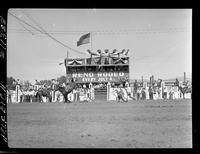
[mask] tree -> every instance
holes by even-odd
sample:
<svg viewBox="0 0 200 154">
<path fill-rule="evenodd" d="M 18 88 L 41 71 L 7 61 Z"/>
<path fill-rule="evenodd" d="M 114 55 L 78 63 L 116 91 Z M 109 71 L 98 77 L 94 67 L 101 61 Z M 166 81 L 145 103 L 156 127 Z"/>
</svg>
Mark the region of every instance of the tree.
<svg viewBox="0 0 200 154">
<path fill-rule="evenodd" d="M 51 86 L 52 82 L 51 80 L 42 80 L 38 82 L 42 85 L 44 85 Z"/>
<path fill-rule="evenodd" d="M 16 80 L 12 77 L 7 77 L 7 86 L 8 90 L 15 90 L 15 88 Z"/>
<path fill-rule="evenodd" d="M 59 83 L 60 84 L 66 83 L 66 76 L 63 75 L 63 76 L 57 78 L 57 80 Z"/>
<path fill-rule="evenodd" d="M 26 90 L 28 90 L 30 88 L 31 84 L 28 80 L 26 81 L 24 81 L 23 85 L 23 89 Z"/>
</svg>

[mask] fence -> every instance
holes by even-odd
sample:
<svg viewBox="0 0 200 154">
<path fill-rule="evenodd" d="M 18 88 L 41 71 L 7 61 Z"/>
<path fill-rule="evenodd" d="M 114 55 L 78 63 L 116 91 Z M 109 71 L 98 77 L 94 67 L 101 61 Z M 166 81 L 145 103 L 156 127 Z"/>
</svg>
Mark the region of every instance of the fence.
<svg viewBox="0 0 200 154">
<path fill-rule="evenodd" d="M 106 101 L 117 100 L 117 95 L 116 90 L 120 88 L 110 86 L 112 85 L 108 81 L 106 89 L 100 88 L 95 88 L 93 84 L 91 83 L 89 84 L 89 88 L 85 89 L 81 89 L 73 90 L 73 92 L 68 95 L 68 99 L 71 101 L 91 101 L 95 99 L 98 99 Z M 178 86 L 168 85 L 168 86 L 163 82 L 162 82 L 160 87 L 156 87 L 152 97 L 153 97 L 154 100 L 161 99 L 183 99 L 183 94 L 179 91 Z M 147 83 L 144 83 L 140 90 L 140 91 L 135 92 L 133 87 L 129 86 L 125 88 L 121 88 L 124 94 L 124 97 L 128 99 L 129 100 L 133 100 L 144 99 L 142 95 L 145 95 L 145 99 L 150 99 L 149 90 Z M 19 85 L 17 85 L 15 90 L 11 90 L 9 95 L 11 96 L 7 95 L 7 102 L 11 102 L 18 103 L 22 101 L 20 96 L 25 93 L 20 90 Z M 64 98 L 62 94 L 58 91 L 51 91 L 52 98 L 52 102 L 63 102 Z M 185 96 L 186 99 L 191 99 L 191 93 L 186 93 Z M 46 102 L 45 98 L 43 98 L 44 102 Z"/>
<path fill-rule="evenodd" d="M 179 91 L 178 86 L 167 86 L 163 81 L 161 84 L 161 87 L 157 87 L 154 89 L 153 96 L 153 100 L 162 99 L 183 99 L 183 94 Z M 148 87 L 147 83 L 144 83 L 142 88 L 141 86 L 141 91 L 139 89 L 136 93 L 134 90 L 134 88 L 129 86 L 130 87 L 122 88 L 122 89 L 125 96 L 123 97 L 128 98 L 128 100 L 133 100 L 143 99 L 142 92 L 141 93 L 142 90 L 145 96 L 145 99 L 150 99 L 149 87 Z M 117 100 L 117 95 L 116 90 L 120 88 L 113 88 L 109 82 L 107 85 L 107 100 L 109 101 L 113 100 Z M 186 99 L 191 99 L 191 93 L 186 93 L 185 96 Z"/>
</svg>

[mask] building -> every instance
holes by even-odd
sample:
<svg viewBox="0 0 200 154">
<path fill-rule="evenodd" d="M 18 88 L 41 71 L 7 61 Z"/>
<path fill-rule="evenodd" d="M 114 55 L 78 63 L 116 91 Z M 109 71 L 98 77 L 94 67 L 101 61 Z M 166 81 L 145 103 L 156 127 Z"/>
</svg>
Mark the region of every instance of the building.
<svg viewBox="0 0 200 154">
<path fill-rule="evenodd" d="M 75 78 L 77 83 L 81 85 L 81 86 L 85 85 L 88 89 L 91 84 L 94 88 L 95 92 L 95 99 L 97 99 L 99 94 L 99 99 L 105 98 L 106 100 L 107 87 L 107 83 L 109 82 L 113 85 L 119 85 L 123 83 L 125 83 L 125 81 L 129 81 L 129 57 L 126 56 L 122 57 L 103 57 L 84 58 L 80 59 L 81 58 L 73 59 L 65 59 L 66 77 L 66 82 L 68 83 L 73 78 Z"/>
</svg>

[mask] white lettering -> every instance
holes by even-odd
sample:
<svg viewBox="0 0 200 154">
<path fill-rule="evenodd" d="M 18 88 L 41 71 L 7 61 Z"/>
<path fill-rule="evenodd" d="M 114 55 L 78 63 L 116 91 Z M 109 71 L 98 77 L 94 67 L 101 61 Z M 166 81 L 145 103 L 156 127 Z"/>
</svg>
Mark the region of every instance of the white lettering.
<svg viewBox="0 0 200 154">
<path fill-rule="evenodd" d="M 97 75 L 98 77 L 102 77 L 102 73 L 98 72 Z"/>
<path fill-rule="evenodd" d="M 115 77 L 117 77 L 118 76 L 116 72 L 114 72 L 113 75 Z"/>
<path fill-rule="evenodd" d="M 108 79 L 111 81 L 113 81 L 113 78 L 111 77 Z"/>
<path fill-rule="evenodd" d="M 110 71 L 108 74 L 109 77 L 112 77 L 113 75 L 112 71 L 111 73 Z"/>
<path fill-rule="evenodd" d="M 93 73 L 89 73 L 89 77 L 93 77 L 95 75 Z"/>
<path fill-rule="evenodd" d="M 77 76 L 80 78 L 82 78 L 84 76 L 81 74 L 79 72 Z"/>
<path fill-rule="evenodd" d="M 91 81 L 89 82 L 95 82 L 95 78 L 91 78 Z"/>
<path fill-rule="evenodd" d="M 105 71 L 103 74 L 104 77 L 107 77 L 107 73 Z"/>
<path fill-rule="evenodd" d="M 125 73 L 121 72 L 120 71 L 119 76 L 124 76 L 124 74 Z"/>
<path fill-rule="evenodd" d="M 89 74 L 88 73 L 84 73 L 83 77 L 84 76 L 85 77 L 89 77 Z"/>
<path fill-rule="evenodd" d="M 86 78 L 82 78 L 82 82 L 86 82 Z"/>
<path fill-rule="evenodd" d="M 76 78 L 77 77 L 77 73 L 73 73 L 72 76 L 72 78 Z"/>
</svg>

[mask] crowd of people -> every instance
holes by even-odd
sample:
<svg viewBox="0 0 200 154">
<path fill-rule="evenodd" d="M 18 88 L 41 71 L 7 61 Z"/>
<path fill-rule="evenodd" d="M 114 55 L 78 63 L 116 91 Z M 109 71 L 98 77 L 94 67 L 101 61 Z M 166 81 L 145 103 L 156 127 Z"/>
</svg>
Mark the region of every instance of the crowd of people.
<svg viewBox="0 0 200 154">
<path fill-rule="evenodd" d="M 20 90 L 18 92 L 18 96 L 17 98 L 16 90 L 7 90 L 7 101 L 8 103 L 17 101 L 20 102 L 34 102 L 36 101 L 36 97 L 35 97 L 37 90 L 33 89 L 29 88 L 31 89 L 26 90 L 22 90 L 24 91 Z"/>
<path fill-rule="evenodd" d="M 179 84 L 175 83 L 173 85 L 167 86 L 161 86 L 161 82 L 159 82 L 149 83 L 148 86 L 143 84 L 144 83 L 140 84 L 136 80 L 131 88 L 128 82 L 124 85 L 117 85 L 111 84 L 111 96 L 108 98 L 111 100 L 118 100 L 119 102 L 120 98 L 122 101 L 133 100 L 143 100 L 150 99 L 148 100 L 163 99 L 174 99 L 185 98 L 185 94 L 186 96 L 186 98 L 191 98 L 191 92 L 187 93 L 180 90 Z"/>
<path fill-rule="evenodd" d="M 55 90 L 49 88 L 49 87 L 40 87 L 42 88 L 36 89 L 30 88 L 26 90 L 24 90 L 21 88 L 19 88 L 17 92 L 17 90 L 7 90 L 7 101 L 8 103 L 15 102 L 37 102 L 39 101 L 36 95 L 39 90 L 47 89 L 48 88 L 49 91 L 51 96 L 55 95 L 54 96 L 55 99 L 50 101 L 55 101 L 60 102 L 64 101 L 64 98 L 61 92 L 57 91 L 53 91 Z M 92 96 L 91 95 L 91 89 L 84 84 L 85 85 L 78 85 L 78 88 L 74 89 L 68 96 L 69 100 L 72 101 L 91 101 Z M 43 102 L 46 102 L 47 100 L 47 98 L 43 97 L 42 96 Z M 63 87 L 65 87 L 65 84 L 63 84 Z"/>
<path fill-rule="evenodd" d="M 136 81 L 132 87 L 130 85 L 127 81 L 123 84 L 117 84 L 111 83 L 111 88 L 116 89 L 110 93 L 115 93 L 112 95 L 115 95 L 115 100 L 120 100 L 124 101 L 133 100 L 144 100 L 148 99 L 152 100 L 157 99 L 170 99 L 181 98 L 181 92 L 179 91 L 177 86 L 167 87 L 163 87 L 160 85 L 148 85 L 150 86 L 139 85 Z M 77 88 L 73 89 L 73 90 L 68 96 L 69 100 L 75 102 L 81 102 L 85 101 L 90 102 L 95 99 L 94 92 L 95 88 L 107 88 L 107 84 L 103 83 L 99 84 L 90 86 L 89 84 L 77 84 Z M 19 88 L 18 91 L 18 97 L 16 97 L 16 90 L 7 90 L 7 101 L 10 102 L 36 102 L 38 101 L 36 95 L 39 89 L 43 89 L 42 88 L 36 89 L 30 88 L 26 90 L 23 90 Z M 42 87 L 50 90 L 50 95 L 54 96 L 51 101 L 56 101 L 60 102 L 64 101 L 64 98 L 61 92 L 58 91 L 56 92 L 52 89 L 48 87 Z M 47 101 L 47 98 L 43 97 L 43 102 Z M 63 84 L 63 88 L 67 85 Z"/>
</svg>

